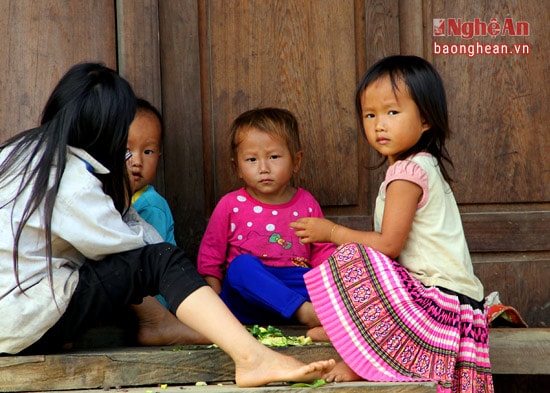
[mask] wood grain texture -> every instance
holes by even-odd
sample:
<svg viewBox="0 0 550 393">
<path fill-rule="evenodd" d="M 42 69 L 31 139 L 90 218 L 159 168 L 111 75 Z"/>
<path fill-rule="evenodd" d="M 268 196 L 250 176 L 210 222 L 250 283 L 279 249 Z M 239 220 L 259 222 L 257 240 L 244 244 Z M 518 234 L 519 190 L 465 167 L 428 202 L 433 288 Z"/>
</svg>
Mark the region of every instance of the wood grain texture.
<svg viewBox="0 0 550 393">
<path fill-rule="evenodd" d="M 490 337 L 490 355 L 493 373 L 498 374 L 550 374 L 550 364 L 548 361 L 550 354 L 550 329 L 538 329 L 534 328 L 526 329 L 503 329 L 492 329 Z"/>
<path fill-rule="evenodd" d="M 363 65 L 363 69 L 360 73 L 359 78 L 361 78 L 368 68 L 377 61 L 387 56 L 400 54 L 399 2 L 398 0 L 385 1 L 383 0 L 364 0 L 365 16 L 365 40 L 366 64 Z M 385 171 L 385 167 L 374 169 L 368 169 L 376 166 L 380 163 L 381 157 L 373 148 L 367 147 L 366 152 L 368 159 L 364 173 L 368 180 L 367 187 L 361 188 L 361 192 L 368 193 L 368 200 L 369 206 L 367 211 L 372 214 L 376 198 L 380 185 L 384 179 Z"/>
<path fill-rule="evenodd" d="M 116 68 L 116 45 L 113 1 L 107 0 L 89 1 L 83 0 L 7 0 L 0 3 L 0 142 L 21 131 L 36 126 L 39 122 L 42 110 L 54 86 L 65 72 L 74 64 L 85 61 L 101 61 L 111 68 Z"/>
<path fill-rule="evenodd" d="M 116 0 L 118 69 L 121 76 L 128 80 L 132 86 L 137 97 L 146 99 L 162 113 L 161 84 L 159 31 L 158 0 Z M 165 195 L 164 155 L 161 155 L 157 166 L 157 170 L 153 185 L 160 194 Z"/>
<path fill-rule="evenodd" d="M 165 196 L 172 209 L 176 227 L 175 231 L 176 241 L 192 258 L 196 254 L 206 223 L 204 169 L 203 146 L 201 88 L 199 45 L 199 22 L 197 2 L 192 0 L 164 0 L 159 3 L 160 37 L 163 115 L 166 129 L 164 143 L 165 181 L 166 185 Z"/>
<path fill-rule="evenodd" d="M 502 45 L 528 45 L 531 52 L 527 55 L 518 54 L 500 55 L 433 55 L 433 62 L 441 74 L 447 89 L 451 125 L 454 135 L 449 144 L 449 149 L 455 163 L 456 193 L 458 202 L 474 204 L 487 203 L 548 202 L 550 198 L 550 162 L 547 158 L 550 152 L 550 133 L 546 131 L 550 120 L 550 113 L 544 108 L 549 100 L 550 64 L 548 60 L 550 27 L 547 22 L 547 14 L 542 12 L 538 1 L 528 1 L 458 2 L 433 1 L 431 11 L 425 23 L 431 27 L 433 18 L 460 18 L 464 21 L 473 21 L 476 17 L 488 24 L 494 17 L 501 25 L 507 16 L 515 22 L 526 21 L 530 24 L 530 35 L 520 36 L 500 35 L 493 38 L 487 35 L 468 39 L 452 36 L 434 38 L 429 31 L 430 48 L 433 43 L 459 45 L 493 44 Z"/>
<path fill-rule="evenodd" d="M 438 390 L 436 384 L 427 382 L 421 383 L 398 383 L 364 382 L 347 382 L 343 383 L 333 383 L 318 387 L 315 391 L 325 392 L 348 393 L 362 393 L 366 392 L 387 393 L 434 393 Z M 240 388 L 233 384 L 224 384 L 222 385 L 194 386 L 168 386 L 162 389 L 162 393 L 177 393 L 181 392 L 198 393 L 224 393 L 243 392 L 243 388 Z M 271 384 L 264 387 L 249 388 L 244 391 L 252 391 L 255 393 L 278 393 L 282 392 L 295 393 L 311 393 L 311 387 L 302 387 L 290 386 L 290 384 Z M 130 388 L 124 389 L 124 393 L 144 393 L 144 387 L 139 388 Z M 70 393 L 87 393 L 94 392 L 94 390 L 77 390 Z"/>
<path fill-rule="evenodd" d="M 70 353 L 42 356 L 0 356 L 0 388 L 5 392 L 40 391 L 70 389 L 92 389 L 131 386 L 150 386 L 160 384 L 178 385 L 193 384 L 199 380 L 211 383 L 230 382 L 234 379 L 234 365 L 230 358 L 219 349 L 207 348 L 203 346 L 188 346 L 186 347 L 140 348 L 117 348 L 94 350 L 83 350 Z M 547 360 L 550 355 L 550 329 L 490 329 L 490 352 L 493 374 L 520 374 L 533 375 L 550 374 L 550 366 Z M 295 357 L 304 362 L 330 358 L 341 359 L 331 345 L 313 345 L 304 347 L 284 347 L 275 350 Z M 360 388 L 383 392 L 419 392 L 432 391 L 421 389 L 433 388 L 433 384 L 418 384 L 395 384 L 349 385 L 350 390 L 343 390 L 342 393 L 356 392 Z M 331 385 L 319 389 L 331 392 Z"/>
<path fill-rule="evenodd" d="M 287 2 L 269 1 L 218 1 L 206 2 L 205 15 L 208 28 L 208 41 L 203 49 L 209 52 L 208 78 L 211 102 L 207 105 L 210 129 L 204 131 L 211 136 L 212 144 L 207 147 L 207 159 L 213 164 L 213 188 L 216 200 L 228 191 L 241 185 L 230 165 L 227 136 L 230 125 L 234 118 L 246 110 L 261 106 L 278 106 L 291 110 L 296 116 L 301 128 L 301 136 L 305 157 L 302 167 L 295 177 L 296 183 L 312 192 L 322 205 L 356 205 L 358 200 L 358 159 L 356 122 L 353 105 L 353 94 L 356 82 L 355 59 L 354 1 L 310 1 L 300 0 Z"/>
<path fill-rule="evenodd" d="M 500 212 L 466 213 L 462 215 L 463 225 L 471 252 L 506 252 L 529 251 L 539 251 L 550 250 L 550 211 L 538 211 L 513 212 L 505 211 Z"/>
<path fill-rule="evenodd" d="M 423 0 L 399 0 L 399 35 L 400 53 L 404 55 L 414 55 L 422 57 L 424 55 L 425 49 L 423 45 L 424 41 L 423 14 Z"/>
<path fill-rule="evenodd" d="M 550 314 L 547 309 L 550 302 L 550 287 L 547 282 L 550 274 L 550 256 L 548 252 L 540 253 L 505 253 L 499 259 L 498 254 L 483 255 L 478 254 L 474 255 L 474 271 L 483 284 L 486 295 L 495 291 L 499 293 L 499 298 L 503 304 L 514 307 L 520 314 L 529 326 L 533 328 L 541 327 L 546 328 L 550 327 Z"/>
<path fill-rule="evenodd" d="M 408 383 L 357 382 L 346 382 L 344 383 L 330 383 L 314 389 L 321 392 L 352 393 L 363 393 L 366 391 L 380 393 L 434 393 L 438 390 L 435 383 L 426 382 Z M 162 393 L 177 393 L 181 392 L 198 393 L 224 393 L 243 392 L 243 389 L 238 387 L 234 384 L 217 384 L 205 386 L 194 386 L 190 385 L 168 386 L 162 388 Z M 288 384 L 273 384 L 263 387 L 248 388 L 244 391 L 252 391 L 255 393 L 279 393 L 283 392 L 296 393 L 311 393 L 311 387 L 298 387 Z M 138 388 L 125 388 L 124 393 L 142 393 L 151 390 L 144 387 Z M 101 390 L 74 390 L 70 393 L 93 393 Z M 50 391 L 50 393 L 66 393 L 61 391 Z"/>
<path fill-rule="evenodd" d="M 159 28 L 159 17 L 158 0 L 116 0 L 117 24 L 118 66 L 120 74 L 130 82 L 137 96 L 147 99 L 160 110 L 162 109 L 160 55 Z"/>
<path fill-rule="evenodd" d="M 41 356 L 18 356 L 0 357 L 0 386 L 3 392 L 14 391 L 58 390 L 67 389 L 149 385 L 157 383 L 182 384 L 193 384 L 198 381 L 219 382 L 234 380 L 234 365 L 229 356 L 219 349 L 197 348 L 188 349 L 175 347 L 166 349 L 156 348 L 124 348 L 104 350 L 76 352 L 71 354 L 65 354 Z M 328 346 L 319 346 L 301 352 L 285 347 L 282 352 L 289 353 L 307 362 L 334 356 L 334 350 Z"/>
</svg>

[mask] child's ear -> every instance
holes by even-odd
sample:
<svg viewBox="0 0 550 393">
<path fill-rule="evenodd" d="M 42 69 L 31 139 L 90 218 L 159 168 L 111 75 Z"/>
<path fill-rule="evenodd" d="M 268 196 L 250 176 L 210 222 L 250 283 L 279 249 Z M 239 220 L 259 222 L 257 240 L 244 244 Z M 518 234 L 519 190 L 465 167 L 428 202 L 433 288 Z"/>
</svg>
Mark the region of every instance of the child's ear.
<svg viewBox="0 0 550 393">
<path fill-rule="evenodd" d="M 422 132 L 424 132 L 430 129 L 431 128 L 431 124 L 424 119 L 422 117 Z"/>
<path fill-rule="evenodd" d="M 292 172 L 296 173 L 299 171 L 301 163 L 304 153 L 304 151 L 300 151 L 296 153 L 294 160 L 294 171 Z"/>
</svg>

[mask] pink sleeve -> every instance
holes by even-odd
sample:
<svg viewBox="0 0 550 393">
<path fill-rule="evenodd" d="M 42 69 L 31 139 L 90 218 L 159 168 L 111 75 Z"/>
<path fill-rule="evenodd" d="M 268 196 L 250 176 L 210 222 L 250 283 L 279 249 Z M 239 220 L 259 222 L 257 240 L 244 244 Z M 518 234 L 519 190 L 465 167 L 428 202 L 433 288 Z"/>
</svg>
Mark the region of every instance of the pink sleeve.
<svg viewBox="0 0 550 393">
<path fill-rule="evenodd" d="M 229 213 L 226 208 L 225 198 L 222 198 L 214 210 L 211 216 L 205 232 L 200 244 L 197 259 L 197 270 L 203 277 L 210 276 L 223 280 L 223 275 L 225 270 L 227 249 L 229 230 Z"/>
<path fill-rule="evenodd" d="M 405 180 L 418 185 L 422 190 L 422 197 L 417 206 L 418 209 L 422 208 L 426 203 L 429 195 L 428 178 L 426 171 L 421 166 L 415 162 L 406 160 L 396 162 L 391 166 L 387 170 L 384 184 L 386 188 L 392 181 L 399 180 Z"/>
</svg>

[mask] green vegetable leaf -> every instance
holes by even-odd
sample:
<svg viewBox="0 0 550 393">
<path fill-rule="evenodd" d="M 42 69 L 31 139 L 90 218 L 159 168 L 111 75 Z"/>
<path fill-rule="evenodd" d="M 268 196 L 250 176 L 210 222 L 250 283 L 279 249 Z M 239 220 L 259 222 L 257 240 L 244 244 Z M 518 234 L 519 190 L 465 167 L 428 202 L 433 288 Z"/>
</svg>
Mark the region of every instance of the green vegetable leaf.
<svg viewBox="0 0 550 393">
<path fill-rule="evenodd" d="M 281 347 L 290 346 L 303 346 L 308 345 L 313 343 L 310 337 L 300 336 L 299 337 L 293 336 L 284 336 L 281 330 L 270 325 L 266 328 L 258 325 L 254 325 L 254 326 L 247 328 L 250 333 L 262 343 L 267 346 Z"/>
<path fill-rule="evenodd" d="M 322 386 L 326 384 L 326 381 L 323 379 L 318 379 L 320 380 L 315 380 L 314 382 L 310 384 L 306 383 L 295 383 L 291 385 L 289 386 L 293 388 L 301 387 L 305 387 L 316 388 Z"/>
</svg>

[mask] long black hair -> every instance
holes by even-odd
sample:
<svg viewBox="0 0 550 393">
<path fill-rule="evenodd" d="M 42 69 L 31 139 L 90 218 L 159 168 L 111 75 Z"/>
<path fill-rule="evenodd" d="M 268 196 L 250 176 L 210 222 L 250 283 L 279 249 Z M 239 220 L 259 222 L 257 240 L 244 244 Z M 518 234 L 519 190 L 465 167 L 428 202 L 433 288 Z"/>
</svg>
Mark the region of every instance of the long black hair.
<svg viewBox="0 0 550 393">
<path fill-rule="evenodd" d="M 19 223 L 14 229 L 13 265 L 17 283 L 19 286 L 18 265 L 18 246 L 22 232 L 31 215 L 44 204 L 43 220 L 46 249 L 46 259 L 50 282 L 52 278 L 51 265 L 52 252 L 51 235 L 51 221 L 56 198 L 67 160 L 67 145 L 83 149 L 109 170 L 108 174 L 94 174 L 102 182 L 105 193 L 111 197 L 117 210 L 123 215 L 128 204 L 128 200 L 131 190 L 125 162 L 125 155 L 129 126 L 134 117 L 136 109 L 136 98 L 130 85 L 114 71 L 101 64 L 95 63 L 82 63 L 74 66 L 63 76 L 51 94 L 43 110 L 40 126 L 20 133 L 0 144 L 0 150 L 7 150 L 7 157 L 0 165 L 0 188 L 8 182 L 15 179 L 18 183 L 18 192 L 6 204 L 14 201 L 23 190 L 30 190 L 30 197 L 26 204 L 20 217 L 13 217 L 11 221 Z"/>
<path fill-rule="evenodd" d="M 362 119 L 362 107 L 361 103 L 362 95 L 369 85 L 382 77 L 389 76 L 393 89 L 398 89 L 397 84 L 399 80 L 404 82 L 411 97 L 417 106 L 422 117 L 431 127 L 423 133 L 417 144 L 407 151 L 399 155 L 396 159 L 401 160 L 423 151 L 432 154 L 437 160 L 443 176 L 449 184 L 453 181 L 444 163 L 454 166 L 444 143 L 452 132 L 449 127 L 446 95 L 443 82 L 438 72 L 428 61 L 416 56 L 395 55 L 381 59 L 370 67 L 360 81 L 356 91 L 356 108 L 359 119 Z M 361 120 L 361 127 L 364 135 L 364 128 Z"/>
</svg>

